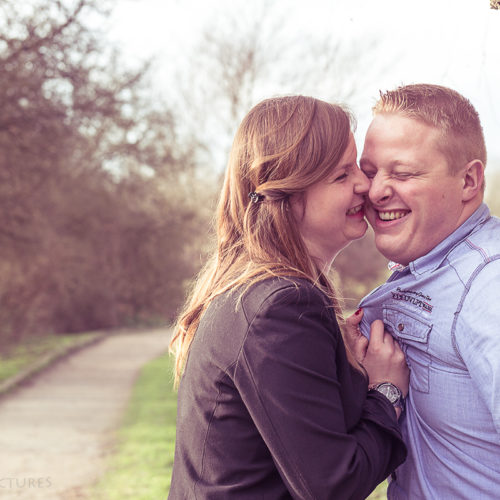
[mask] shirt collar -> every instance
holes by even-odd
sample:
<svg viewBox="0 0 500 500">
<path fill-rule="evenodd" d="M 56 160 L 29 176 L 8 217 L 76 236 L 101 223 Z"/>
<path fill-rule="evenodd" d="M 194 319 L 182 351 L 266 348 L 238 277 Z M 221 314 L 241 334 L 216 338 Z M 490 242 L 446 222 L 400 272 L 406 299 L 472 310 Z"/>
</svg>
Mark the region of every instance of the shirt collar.
<svg viewBox="0 0 500 500">
<path fill-rule="evenodd" d="M 443 261 L 452 249 L 474 230 L 480 224 L 484 222 L 490 217 L 490 213 L 486 204 L 482 203 L 474 213 L 460 226 L 451 234 L 429 252 L 425 255 L 409 263 L 408 267 L 411 273 L 415 275 L 420 275 L 435 270 Z M 388 268 L 397 271 L 403 271 L 406 268 L 391 261 Z"/>
</svg>

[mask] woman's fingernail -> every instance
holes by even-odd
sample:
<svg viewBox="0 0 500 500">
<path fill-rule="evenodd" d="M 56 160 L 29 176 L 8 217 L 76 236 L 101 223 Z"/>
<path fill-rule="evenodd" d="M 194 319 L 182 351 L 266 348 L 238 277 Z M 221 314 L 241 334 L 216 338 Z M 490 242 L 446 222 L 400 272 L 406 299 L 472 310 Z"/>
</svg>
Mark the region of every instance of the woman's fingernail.
<svg viewBox="0 0 500 500">
<path fill-rule="evenodd" d="M 362 308 L 359 308 L 355 313 L 355 315 L 359 315 L 361 312 Z"/>
</svg>

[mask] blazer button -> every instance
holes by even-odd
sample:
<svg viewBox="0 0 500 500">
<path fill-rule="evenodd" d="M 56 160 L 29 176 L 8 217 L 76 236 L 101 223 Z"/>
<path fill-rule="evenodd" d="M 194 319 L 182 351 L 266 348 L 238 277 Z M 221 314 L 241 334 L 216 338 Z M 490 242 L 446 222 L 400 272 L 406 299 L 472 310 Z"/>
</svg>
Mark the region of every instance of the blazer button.
<svg viewBox="0 0 500 500">
<path fill-rule="evenodd" d="M 397 326 L 398 329 L 401 333 L 404 329 L 404 325 L 403 323 L 399 323 Z"/>
</svg>

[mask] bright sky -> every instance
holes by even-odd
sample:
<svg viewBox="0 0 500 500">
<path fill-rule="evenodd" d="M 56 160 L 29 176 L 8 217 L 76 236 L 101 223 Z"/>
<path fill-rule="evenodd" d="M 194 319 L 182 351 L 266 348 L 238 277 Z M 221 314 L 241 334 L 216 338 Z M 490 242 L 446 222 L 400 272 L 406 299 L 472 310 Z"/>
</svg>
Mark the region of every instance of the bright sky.
<svg viewBox="0 0 500 500">
<path fill-rule="evenodd" d="M 119 41 L 124 51 L 132 58 L 157 56 L 158 83 L 160 88 L 167 73 L 186 58 L 190 48 L 195 45 L 206 23 L 223 17 L 228 10 L 245 16 L 262 5 L 270 5 L 285 27 L 292 41 L 298 43 L 304 34 L 338 32 L 347 45 L 353 39 L 368 48 L 374 38 L 381 41 L 370 64 L 384 69 L 373 83 L 366 86 L 358 102 L 352 106 L 358 118 L 357 140 L 359 152 L 370 118 L 370 109 L 378 95 L 379 88 L 385 90 L 402 84 L 424 82 L 440 84 L 454 88 L 470 99 L 481 116 L 490 158 L 490 169 L 500 170 L 500 100 L 498 96 L 500 88 L 500 11 L 490 10 L 489 0 L 306 0 L 185 0 L 120 0 L 113 22 L 112 37 Z M 319 88 L 317 97 L 321 97 Z"/>
</svg>

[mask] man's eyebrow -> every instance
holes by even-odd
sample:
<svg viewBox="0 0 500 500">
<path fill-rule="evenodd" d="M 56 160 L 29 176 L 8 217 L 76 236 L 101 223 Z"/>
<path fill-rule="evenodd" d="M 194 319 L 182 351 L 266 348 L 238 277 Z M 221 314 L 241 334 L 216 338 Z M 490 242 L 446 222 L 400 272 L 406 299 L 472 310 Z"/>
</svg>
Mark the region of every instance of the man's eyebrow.
<svg viewBox="0 0 500 500">
<path fill-rule="evenodd" d="M 406 161 L 400 160 L 394 160 L 389 163 L 389 167 L 392 168 L 398 167 L 403 166 L 401 167 L 417 168 L 417 164 L 412 163 L 411 161 L 405 160 Z"/>
<path fill-rule="evenodd" d="M 393 160 L 386 166 L 390 169 L 391 169 L 402 166 L 412 168 L 416 168 L 417 166 L 408 161 L 399 160 L 395 159 L 397 160 Z M 360 157 L 360 162 L 359 162 L 361 167 L 372 167 L 376 168 L 376 165 L 371 161 L 367 158 Z"/>
</svg>

